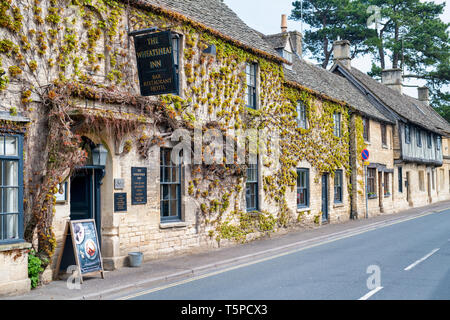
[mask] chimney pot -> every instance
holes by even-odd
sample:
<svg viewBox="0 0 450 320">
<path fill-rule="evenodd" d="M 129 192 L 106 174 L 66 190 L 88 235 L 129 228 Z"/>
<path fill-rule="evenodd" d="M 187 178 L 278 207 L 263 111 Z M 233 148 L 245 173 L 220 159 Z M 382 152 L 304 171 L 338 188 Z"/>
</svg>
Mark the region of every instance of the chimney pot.
<svg viewBox="0 0 450 320">
<path fill-rule="evenodd" d="M 287 31 L 287 19 L 286 14 L 282 14 L 281 19 L 281 30 L 283 33 Z"/>
</svg>

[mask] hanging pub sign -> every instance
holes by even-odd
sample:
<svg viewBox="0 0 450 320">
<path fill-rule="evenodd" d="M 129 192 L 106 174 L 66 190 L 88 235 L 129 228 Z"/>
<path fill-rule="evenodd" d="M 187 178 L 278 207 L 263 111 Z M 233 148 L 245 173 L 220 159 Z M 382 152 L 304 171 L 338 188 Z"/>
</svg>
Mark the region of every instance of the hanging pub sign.
<svg viewBox="0 0 450 320">
<path fill-rule="evenodd" d="M 156 95 L 170 93 L 174 93 L 177 91 L 176 74 L 174 63 L 172 43 L 172 35 L 170 31 L 160 32 L 134 36 L 134 40 L 141 95 L 146 96 Z"/>
</svg>

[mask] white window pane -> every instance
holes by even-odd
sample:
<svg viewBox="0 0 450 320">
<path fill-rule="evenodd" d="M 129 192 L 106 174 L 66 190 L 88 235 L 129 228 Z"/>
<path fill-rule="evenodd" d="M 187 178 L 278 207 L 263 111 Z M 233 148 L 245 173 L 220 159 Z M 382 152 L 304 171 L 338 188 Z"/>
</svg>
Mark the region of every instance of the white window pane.
<svg viewBox="0 0 450 320">
<path fill-rule="evenodd" d="M 5 207 L 3 211 L 12 213 L 14 212 L 18 212 L 18 188 L 4 188 L 4 194 L 5 200 L 4 198 L 5 204 L 4 202 Z"/>
<path fill-rule="evenodd" d="M 18 151 L 17 144 L 17 137 L 5 136 L 5 155 L 10 156 L 17 156 Z"/>
<path fill-rule="evenodd" d="M 4 185 L 7 186 L 18 186 L 18 162 L 16 161 L 4 161 L 4 177 L 5 175 L 4 181 Z"/>
<path fill-rule="evenodd" d="M 0 155 L 4 155 L 4 137 L 2 136 L 0 136 Z"/>
<path fill-rule="evenodd" d="M 6 238 L 9 239 L 17 239 L 18 237 L 18 215 L 8 215 L 5 217 L 6 227 Z"/>
</svg>

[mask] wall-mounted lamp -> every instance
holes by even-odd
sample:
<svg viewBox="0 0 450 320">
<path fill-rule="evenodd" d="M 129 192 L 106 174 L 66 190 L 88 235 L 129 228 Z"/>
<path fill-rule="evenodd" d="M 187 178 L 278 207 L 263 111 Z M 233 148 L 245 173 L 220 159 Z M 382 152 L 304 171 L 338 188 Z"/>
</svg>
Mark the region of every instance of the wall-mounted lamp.
<svg viewBox="0 0 450 320">
<path fill-rule="evenodd" d="M 92 155 L 93 165 L 104 166 L 106 165 L 106 159 L 108 152 L 106 148 L 101 144 L 98 144 L 92 151 Z"/>
</svg>

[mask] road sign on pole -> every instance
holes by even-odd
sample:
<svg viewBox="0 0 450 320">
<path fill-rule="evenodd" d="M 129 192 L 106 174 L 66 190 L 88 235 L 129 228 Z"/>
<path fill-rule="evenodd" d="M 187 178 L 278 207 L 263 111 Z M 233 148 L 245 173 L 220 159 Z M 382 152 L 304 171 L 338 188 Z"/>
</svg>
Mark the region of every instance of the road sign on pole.
<svg viewBox="0 0 450 320">
<path fill-rule="evenodd" d="M 367 149 L 363 149 L 365 150 L 362 150 L 361 155 L 362 159 L 365 161 L 367 161 L 369 158 L 369 151 Z"/>
</svg>

